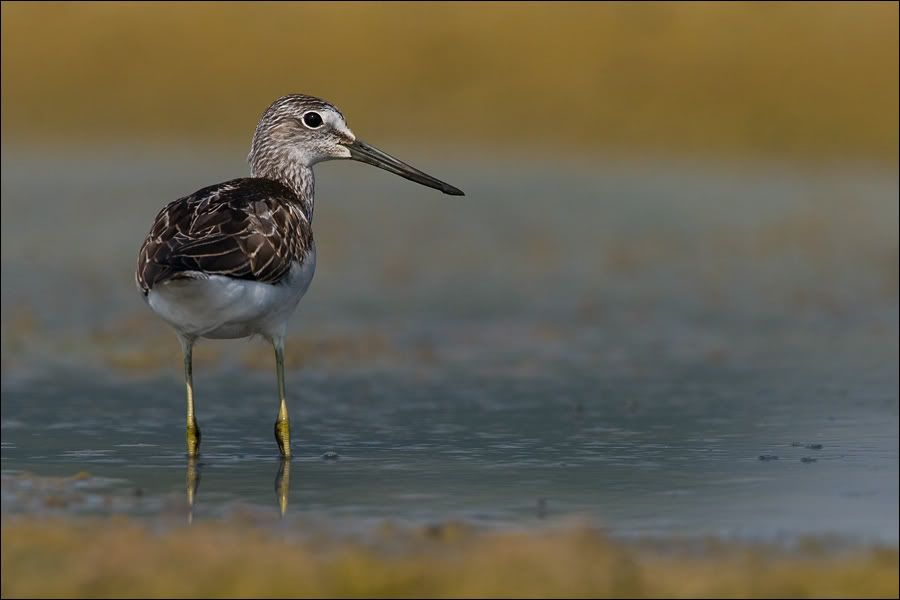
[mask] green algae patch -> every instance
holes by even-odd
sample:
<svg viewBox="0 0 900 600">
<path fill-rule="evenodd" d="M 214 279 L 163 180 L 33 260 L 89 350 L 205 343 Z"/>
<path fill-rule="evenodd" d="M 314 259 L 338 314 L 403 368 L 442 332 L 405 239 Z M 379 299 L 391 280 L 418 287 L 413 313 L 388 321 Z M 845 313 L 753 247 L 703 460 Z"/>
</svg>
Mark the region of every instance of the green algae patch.
<svg viewBox="0 0 900 600">
<path fill-rule="evenodd" d="M 2 529 L 2 596 L 12 597 L 480 597 L 898 597 L 898 550 L 884 547 L 829 549 L 827 544 L 800 544 L 793 548 L 712 540 L 700 542 L 626 543 L 610 539 L 602 531 L 580 526 L 551 531 L 490 532 L 455 523 L 418 529 L 381 528 L 373 539 L 351 541 L 345 536 L 316 535 L 314 539 L 220 520 L 161 532 L 131 519 L 85 520 L 5 518 Z"/>
</svg>

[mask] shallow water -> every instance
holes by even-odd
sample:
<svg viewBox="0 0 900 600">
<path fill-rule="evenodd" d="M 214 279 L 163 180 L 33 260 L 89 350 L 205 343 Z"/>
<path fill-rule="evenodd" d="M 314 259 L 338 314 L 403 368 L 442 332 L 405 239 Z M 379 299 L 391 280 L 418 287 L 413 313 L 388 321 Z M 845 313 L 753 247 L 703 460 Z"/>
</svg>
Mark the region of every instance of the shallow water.
<svg viewBox="0 0 900 600">
<path fill-rule="evenodd" d="M 270 350 L 260 342 L 209 342 L 198 348 L 195 381 L 203 455 L 195 466 L 184 459 L 184 403 L 177 341 L 142 305 L 130 278 L 135 253 L 156 210 L 170 198 L 245 172 L 238 158 L 215 160 L 125 149 L 119 156 L 40 159 L 3 149 L 3 255 L 2 512 L 124 513 L 153 517 L 185 514 L 185 494 L 197 484 L 193 519 L 244 512 L 274 516 L 287 488 L 287 517 L 352 527 L 378 521 L 425 522 L 459 518 L 490 526 L 540 526 L 574 517 L 588 518 L 621 535 L 717 534 L 757 539 L 821 533 L 898 543 L 898 447 L 897 179 L 895 173 L 792 173 L 772 168 L 618 163 L 607 161 L 548 169 L 510 162 L 489 169 L 464 161 L 413 161 L 414 152 L 396 153 L 464 189 L 468 196 L 453 200 L 356 165 L 326 165 L 319 171 L 316 225 L 320 270 L 293 323 L 288 348 L 288 382 L 295 452 L 286 485 L 271 430 L 276 407 Z M 62 483 L 42 477 L 91 474 Z"/>
</svg>

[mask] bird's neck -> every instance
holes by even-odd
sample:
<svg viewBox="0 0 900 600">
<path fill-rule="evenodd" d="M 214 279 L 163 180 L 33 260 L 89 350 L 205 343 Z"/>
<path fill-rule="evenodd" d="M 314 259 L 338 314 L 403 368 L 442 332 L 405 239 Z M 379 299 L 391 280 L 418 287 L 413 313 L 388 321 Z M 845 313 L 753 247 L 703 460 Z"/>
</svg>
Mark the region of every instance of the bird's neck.
<svg viewBox="0 0 900 600">
<path fill-rule="evenodd" d="M 296 161 L 252 161 L 251 166 L 251 176 L 271 179 L 279 182 L 291 189 L 297 197 L 309 222 L 312 222 L 314 206 L 314 196 L 315 180 L 312 167 Z"/>
</svg>

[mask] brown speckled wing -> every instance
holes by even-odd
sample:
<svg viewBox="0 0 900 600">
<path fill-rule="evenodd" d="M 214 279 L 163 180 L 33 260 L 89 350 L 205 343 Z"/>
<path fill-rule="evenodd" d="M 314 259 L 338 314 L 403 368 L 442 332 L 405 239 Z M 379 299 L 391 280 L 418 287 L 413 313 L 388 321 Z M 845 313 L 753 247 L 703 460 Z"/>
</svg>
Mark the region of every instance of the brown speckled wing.
<svg viewBox="0 0 900 600">
<path fill-rule="evenodd" d="M 312 246 L 312 232 L 300 201 L 290 189 L 275 181 L 259 178 L 242 178 L 207 187 L 173 202 L 161 210 L 140 250 L 136 272 L 136 284 L 145 296 L 155 284 L 174 278 L 217 275 L 276 284 L 286 276 L 294 262 L 303 262 Z"/>
</svg>

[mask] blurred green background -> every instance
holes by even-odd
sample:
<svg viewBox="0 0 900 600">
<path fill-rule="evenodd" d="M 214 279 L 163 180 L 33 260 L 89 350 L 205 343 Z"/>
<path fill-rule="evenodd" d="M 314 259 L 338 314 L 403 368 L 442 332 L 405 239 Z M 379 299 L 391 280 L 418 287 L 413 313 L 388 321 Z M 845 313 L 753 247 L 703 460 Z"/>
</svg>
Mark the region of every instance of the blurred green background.
<svg viewBox="0 0 900 600">
<path fill-rule="evenodd" d="M 237 2 L 199 3 L 108 2 L 2 4 L 3 304 L 5 323 L 26 323 L 13 348 L 35 339 L 34 330 L 62 331 L 78 324 L 92 331 L 114 315 L 129 315 L 153 330 L 163 329 L 132 289 L 134 256 L 159 206 L 205 185 L 247 174 L 246 152 L 259 115 L 276 97 L 298 91 L 334 101 L 360 137 L 467 191 L 453 202 L 377 170 L 349 164 L 319 166 L 316 236 L 323 263 L 295 328 L 311 336 L 310 326 L 355 318 L 372 327 L 376 315 L 423 315 L 427 322 L 449 315 L 494 319 L 524 310 L 528 320 L 593 316 L 609 332 L 611 307 L 655 306 L 670 312 L 691 305 L 702 318 L 770 315 L 794 323 L 811 309 L 859 314 L 887 306 L 897 315 L 898 3 L 483 3 Z M 145 336 L 116 336 L 137 342 L 146 351 Z M 98 230 L 96 216 L 117 226 Z"/>
<path fill-rule="evenodd" d="M 725 156 L 812 161 L 846 160 L 891 163 L 898 158 L 898 4 L 894 2 L 798 3 L 300 3 L 4 2 L 2 6 L 2 111 L 4 140 L 40 144 L 125 137 L 143 140 L 248 141 L 259 114 L 276 96 L 296 91 L 333 100 L 363 139 L 421 141 L 465 150 L 475 144 L 493 150 L 561 154 L 592 152 L 650 155 Z"/>
</svg>

